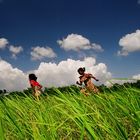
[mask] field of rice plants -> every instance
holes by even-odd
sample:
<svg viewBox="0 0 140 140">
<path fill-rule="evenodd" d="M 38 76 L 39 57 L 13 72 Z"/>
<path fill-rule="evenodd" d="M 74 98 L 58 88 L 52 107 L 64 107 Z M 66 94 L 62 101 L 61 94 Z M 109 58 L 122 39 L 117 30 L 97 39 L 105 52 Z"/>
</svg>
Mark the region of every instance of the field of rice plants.
<svg viewBox="0 0 140 140">
<path fill-rule="evenodd" d="M 44 93 L 38 102 L 32 95 L 23 93 L 14 94 L 6 96 L 0 97 L 0 140 L 140 140 L 140 89 L 128 87 L 129 88 L 124 88 L 117 91 L 111 91 L 109 92 L 104 90 L 98 95 L 92 94 L 86 97 L 77 90 L 75 88 L 71 88 L 67 91 L 63 91 L 56 88 L 52 89 L 51 94 Z"/>
</svg>

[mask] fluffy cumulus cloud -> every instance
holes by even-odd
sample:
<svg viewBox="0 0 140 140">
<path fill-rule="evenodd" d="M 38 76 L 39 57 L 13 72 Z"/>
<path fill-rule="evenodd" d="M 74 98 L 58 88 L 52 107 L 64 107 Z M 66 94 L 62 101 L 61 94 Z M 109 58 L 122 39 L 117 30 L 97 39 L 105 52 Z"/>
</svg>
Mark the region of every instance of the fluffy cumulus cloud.
<svg viewBox="0 0 140 140">
<path fill-rule="evenodd" d="M 27 88 L 28 84 L 28 82 L 27 75 L 17 68 L 13 68 L 12 65 L 5 61 L 0 59 L 0 89 L 5 89 L 10 91 L 14 91 L 21 90 Z"/>
<path fill-rule="evenodd" d="M 61 40 L 58 40 L 57 42 L 60 46 L 62 48 L 67 51 L 71 50 L 75 51 L 84 50 L 88 50 L 92 49 L 98 51 L 103 51 L 102 47 L 98 44 L 94 43 L 92 43 L 86 38 L 80 35 L 76 34 L 71 34 L 69 35 L 65 38 Z"/>
<path fill-rule="evenodd" d="M 21 46 L 17 46 L 9 45 L 9 43 L 7 39 L 5 38 L 0 38 L 0 49 L 3 49 L 7 47 L 12 54 L 12 57 L 15 58 L 16 58 L 17 54 L 18 54 L 23 51 L 23 48 Z"/>
<path fill-rule="evenodd" d="M 17 47 L 12 45 L 9 47 L 9 51 L 12 53 L 12 57 L 15 58 L 16 58 L 16 55 L 23 51 L 23 48 L 20 46 Z"/>
<path fill-rule="evenodd" d="M 140 80 L 140 74 L 136 75 L 135 76 L 134 74 L 133 79 Z"/>
<path fill-rule="evenodd" d="M 8 40 L 4 38 L 0 38 L 0 49 L 4 49 L 8 44 Z"/>
<path fill-rule="evenodd" d="M 121 38 L 119 42 L 119 44 L 122 48 L 119 52 L 118 50 L 118 55 L 127 56 L 129 53 L 137 51 L 140 51 L 140 30 L 136 30 L 136 32 L 134 33 L 128 34 Z"/>
<path fill-rule="evenodd" d="M 79 80 L 79 74 L 77 73 L 77 69 L 80 67 L 86 67 L 86 72 L 91 73 L 95 76 L 101 81 L 95 83 L 98 84 L 102 84 L 106 82 L 107 80 L 111 78 L 111 73 L 107 71 L 107 66 L 103 63 L 96 64 L 96 62 L 95 58 L 91 57 L 87 57 L 89 58 L 86 58 L 82 61 L 78 60 L 68 59 L 64 61 L 59 62 L 58 64 L 54 63 L 43 63 L 45 62 L 40 63 L 40 65 L 37 70 L 35 70 L 36 75 L 40 78 L 38 79 L 43 85 L 48 87 L 55 86 L 64 86 L 68 85 L 75 84 L 76 81 Z"/>
<path fill-rule="evenodd" d="M 53 58 L 57 56 L 56 54 L 51 48 L 47 47 L 41 47 L 37 46 L 37 47 L 32 48 L 31 57 L 32 60 L 40 60 L 47 57 L 48 58 Z"/>
<path fill-rule="evenodd" d="M 101 81 L 97 82 L 93 82 L 97 85 L 101 84 L 106 83 L 107 80 L 111 78 L 111 73 L 107 71 L 107 66 L 103 63 L 96 64 L 96 59 L 92 57 L 87 57 L 89 58 L 85 58 L 83 61 L 79 60 L 68 59 L 64 61 L 59 62 L 58 64 L 54 63 L 49 63 L 41 62 L 38 68 L 38 69 L 35 70 L 31 72 L 36 74 L 38 78 L 38 82 L 44 86 L 44 87 L 48 87 L 57 86 L 55 87 L 61 86 L 65 86 L 73 84 L 75 84 L 78 79 L 79 81 L 79 75 L 77 71 L 78 68 L 81 67 L 86 67 L 86 71 L 87 73 L 91 73 Z M 12 65 L 7 62 L 3 60 L 0 60 L 0 85 L 0 89 L 6 89 L 10 91 L 14 91 L 26 89 L 28 87 L 30 87 L 28 80 L 28 75 L 22 71 L 17 68 L 13 68 Z"/>
</svg>

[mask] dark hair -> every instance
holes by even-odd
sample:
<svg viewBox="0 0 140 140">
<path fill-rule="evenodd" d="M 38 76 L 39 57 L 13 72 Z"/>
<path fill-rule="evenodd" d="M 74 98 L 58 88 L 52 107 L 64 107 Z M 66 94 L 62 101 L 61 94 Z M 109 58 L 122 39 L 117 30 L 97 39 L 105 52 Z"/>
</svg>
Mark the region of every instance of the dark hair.
<svg viewBox="0 0 140 140">
<path fill-rule="evenodd" d="M 36 82 L 37 78 L 35 74 L 34 74 L 29 74 L 29 80 L 35 80 Z"/>
<path fill-rule="evenodd" d="M 81 68 L 81 66 L 78 70 L 78 74 L 80 71 L 85 72 L 85 67 Z"/>
</svg>

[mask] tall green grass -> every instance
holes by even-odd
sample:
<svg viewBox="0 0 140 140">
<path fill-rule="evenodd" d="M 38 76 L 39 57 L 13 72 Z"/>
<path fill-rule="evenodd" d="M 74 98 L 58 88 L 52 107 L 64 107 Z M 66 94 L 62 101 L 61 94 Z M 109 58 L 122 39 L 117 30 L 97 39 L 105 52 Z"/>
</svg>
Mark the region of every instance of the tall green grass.
<svg viewBox="0 0 140 140">
<path fill-rule="evenodd" d="M 39 101 L 35 100 L 33 96 L 19 96 L 17 95 L 13 96 L 11 95 L 1 98 L 0 103 L 0 140 L 38 140 L 127 140 L 129 139 L 136 140 L 140 139 L 140 89 L 132 88 L 125 88 L 121 90 L 117 91 L 106 92 L 104 91 L 98 95 L 91 95 L 87 97 L 82 94 L 73 88 L 67 92 L 56 89 L 53 90 L 54 95 L 50 96 L 41 96 Z"/>
</svg>

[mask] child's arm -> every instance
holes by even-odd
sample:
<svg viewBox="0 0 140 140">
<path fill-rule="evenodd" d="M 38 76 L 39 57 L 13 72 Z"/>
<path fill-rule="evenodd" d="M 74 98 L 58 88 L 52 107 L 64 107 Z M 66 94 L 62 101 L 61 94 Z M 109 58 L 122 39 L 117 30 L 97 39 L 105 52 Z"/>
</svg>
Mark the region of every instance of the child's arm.
<svg viewBox="0 0 140 140">
<path fill-rule="evenodd" d="M 93 76 L 91 77 L 97 81 L 98 81 L 100 80 L 96 79 L 97 78 Z"/>
<path fill-rule="evenodd" d="M 81 85 L 82 85 L 82 81 L 78 82 L 80 81 L 77 81 L 76 84 Z"/>
<path fill-rule="evenodd" d="M 41 86 L 37 81 L 37 85 L 39 88 L 40 90 L 42 88 L 42 84 Z"/>
<path fill-rule="evenodd" d="M 80 76 L 79 78 L 80 80 L 76 82 L 76 84 L 81 85 L 82 85 L 83 81 L 82 78 L 83 80 L 83 76 Z"/>
<path fill-rule="evenodd" d="M 82 84 L 87 78 L 87 76 L 86 75 L 78 77 L 80 78 L 80 79 L 79 83 L 77 80 L 77 82 L 78 85 L 82 85 Z"/>
<path fill-rule="evenodd" d="M 89 74 L 89 76 L 97 81 L 98 81 L 100 80 L 96 79 L 96 77 L 95 77 L 91 74 Z"/>
<path fill-rule="evenodd" d="M 40 90 L 42 87 L 42 85 L 41 85 L 36 81 L 31 80 L 31 84 L 34 86 L 37 86 Z"/>
</svg>

